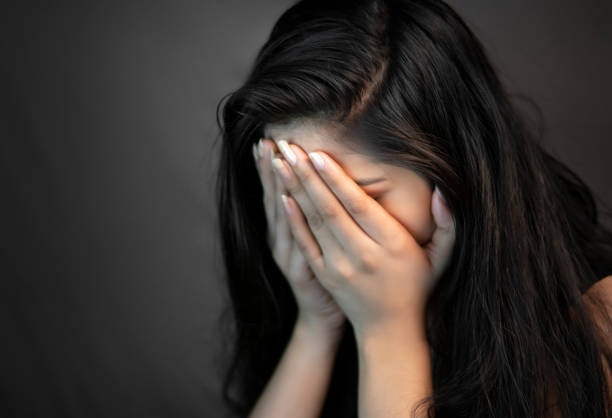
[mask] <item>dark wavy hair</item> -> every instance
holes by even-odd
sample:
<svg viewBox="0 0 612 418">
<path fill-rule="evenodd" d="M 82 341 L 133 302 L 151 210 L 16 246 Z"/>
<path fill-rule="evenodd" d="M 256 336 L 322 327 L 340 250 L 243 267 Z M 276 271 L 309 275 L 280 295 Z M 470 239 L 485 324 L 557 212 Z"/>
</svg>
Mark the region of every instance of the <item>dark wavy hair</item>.
<svg viewBox="0 0 612 418">
<path fill-rule="evenodd" d="M 538 131 L 504 89 L 480 42 L 454 10 L 444 2 L 427 0 L 309 1 L 295 3 L 278 19 L 243 85 L 222 98 L 216 110 L 222 141 L 216 190 L 220 238 L 229 298 L 223 319 L 229 348 L 223 385 L 224 401 L 233 415 L 247 416 L 270 378 L 288 341 L 296 318 L 296 302 L 265 241 L 267 227 L 261 188 L 250 148 L 263 134 L 263 125 L 303 118 L 339 122 L 349 133 L 339 140 L 359 147 L 382 162 L 416 170 L 443 192 L 456 219 L 456 242 L 451 261 L 427 304 L 427 332 L 432 351 L 433 409 L 436 417 L 548 417 L 554 409 L 563 417 L 601 417 L 611 409 L 604 367 L 612 356 L 582 294 L 597 281 L 612 272 L 612 233 L 598 218 L 597 203 L 587 185 L 565 165 L 542 148 Z M 349 326 L 337 354 L 322 417 L 357 417 L 357 361 L 354 337 Z"/>
</svg>

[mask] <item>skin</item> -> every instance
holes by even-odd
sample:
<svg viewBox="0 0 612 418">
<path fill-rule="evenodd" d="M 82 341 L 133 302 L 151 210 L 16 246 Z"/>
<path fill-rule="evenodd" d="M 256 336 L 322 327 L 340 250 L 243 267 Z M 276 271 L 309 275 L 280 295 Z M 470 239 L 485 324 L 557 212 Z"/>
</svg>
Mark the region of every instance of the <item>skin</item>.
<svg viewBox="0 0 612 418">
<path fill-rule="evenodd" d="M 299 310 L 294 332 L 277 368 L 251 415 L 265 417 L 318 417 L 329 382 L 331 368 L 346 315 L 355 327 L 359 356 L 359 416 L 407 416 L 417 401 L 431 394 L 431 370 L 428 344 L 424 335 L 424 323 L 419 301 L 424 301 L 447 261 L 454 241 L 454 222 L 437 194 L 431 192 L 426 181 L 410 170 L 381 165 L 333 141 L 338 132 L 333 127 L 311 121 L 294 121 L 290 124 L 266 126 L 266 135 L 274 139 L 262 139 L 253 155 L 264 189 L 264 203 L 270 231 L 268 241 L 277 262 L 294 290 Z M 405 271 L 394 279 L 385 266 L 393 262 L 392 252 L 400 253 L 404 259 L 418 265 L 424 253 L 429 260 L 429 273 L 425 263 L 407 275 Z M 612 276 L 608 276 L 586 293 L 599 295 L 612 307 Z M 363 232 L 382 245 L 396 250 L 366 257 Z M 311 151 L 322 151 L 328 168 L 317 174 L 305 155 Z M 408 232 L 415 245 L 402 247 L 381 235 L 386 228 L 389 235 L 402 235 L 402 230 Z M 408 296 L 413 292 L 411 303 L 397 305 L 405 309 L 386 309 L 396 294 Z M 355 190 L 356 180 L 383 177 L 384 181 L 360 187 L 361 195 Z M 359 207 L 358 201 L 368 202 L 350 219 L 362 229 L 353 229 L 345 216 Z M 393 291 L 380 298 L 367 298 L 368 294 L 379 292 L 387 286 Z M 296 157 L 297 165 L 286 164 L 287 146 Z M 406 286 L 406 281 L 418 284 L 420 275 L 429 286 Z M 346 212 L 334 210 L 334 202 L 343 204 Z M 338 262 L 353 269 L 330 268 Z M 292 194 L 283 207 L 282 194 Z M 276 162 L 278 169 L 272 169 L 273 157 L 282 157 Z M 604 360 L 607 380 L 612 375 Z M 293 144 L 281 147 L 282 140 Z M 393 226 L 387 215 L 398 222 Z M 379 202 L 372 205 L 371 196 Z M 346 244 L 340 248 L 338 239 Z M 367 288 L 371 281 L 377 286 Z M 334 236 L 331 231 L 342 232 Z"/>
<path fill-rule="evenodd" d="M 432 203 L 436 202 L 438 221 L 426 213 L 434 208 L 424 198 L 421 204 L 426 208 L 409 214 L 424 222 L 430 230 L 432 222 L 435 226 L 433 233 L 420 243 L 416 233 L 424 229 L 412 219 L 404 218 L 400 221 L 356 184 L 350 173 L 326 151 L 310 152 L 297 144 L 297 139 L 319 141 L 326 135 L 332 140 L 334 132 L 319 122 L 300 122 L 285 128 L 285 134 L 290 133 L 293 137 L 291 145 L 276 135 L 274 139 L 285 160 L 276 158 L 272 161 L 275 171 L 291 197 L 282 196 L 286 215 L 296 247 L 306 260 L 308 266 L 321 285 L 330 292 L 350 321 L 357 335 L 370 334 L 395 322 L 423 320 L 427 297 L 446 262 L 454 241 L 454 225 L 439 193 L 431 194 L 423 193 Z M 404 167 L 403 183 L 386 192 L 395 193 L 398 187 L 407 187 L 414 190 L 426 188 L 426 182 Z M 407 200 L 400 202 L 407 207 L 420 207 Z M 373 163 L 368 167 L 365 163 L 361 166 L 368 169 L 381 168 Z M 345 154 L 345 159 L 358 154 Z M 383 177 L 388 184 L 396 178 L 388 179 Z M 274 136 L 280 132 L 269 132 Z"/>
<path fill-rule="evenodd" d="M 287 278 L 296 298 L 299 313 L 294 334 L 272 378 L 250 416 L 318 416 L 329 380 L 329 369 L 308 367 L 315 357 L 323 367 L 329 367 L 346 318 L 350 321 L 355 333 L 359 355 L 359 415 L 363 417 L 386 416 L 407 416 L 416 402 L 431 394 L 430 352 L 425 333 L 425 301 L 448 262 L 454 242 L 454 221 L 439 192 L 432 193 L 426 180 L 409 170 L 381 165 L 334 142 L 332 137 L 339 132 L 329 125 L 311 121 L 294 121 L 288 125 L 266 126 L 266 132 L 273 140 L 262 140 L 254 154 L 264 189 L 264 201 L 269 228 L 268 243 L 279 266 Z M 356 180 L 381 176 L 383 181 L 369 185 L 357 185 Z M 324 168 L 314 168 L 316 160 L 324 161 Z M 284 159 L 272 158 L 280 150 Z M 307 153 L 317 149 L 318 159 Z"/>
<path fill-rule="evenodd" d="M 279 124 L 267 125 L 265 131 L 265 138 L 274 138 L 275 144 L 282 140 L 298 145 L 306 152 L 322 150 L 332 157 L 354 181 L 382 178 L 382 181 L 362 186 L 363 191 L 377 200 L 381 206 L 407 229 L 419 244 L 423 245 L 430 240 L 435 226 L 431 212 L 431 203 L 433 190 L 426 179 L 412 170 L 381 163 L 373 160 L 366 155 L 356 152 L 347 146 L 334 141 L 334 136 L 339 135 L 339 129 L 330 124 L 324 124 L 318 121 L 306 120 L 294 120 L 287 124 Z"/>
</svg>

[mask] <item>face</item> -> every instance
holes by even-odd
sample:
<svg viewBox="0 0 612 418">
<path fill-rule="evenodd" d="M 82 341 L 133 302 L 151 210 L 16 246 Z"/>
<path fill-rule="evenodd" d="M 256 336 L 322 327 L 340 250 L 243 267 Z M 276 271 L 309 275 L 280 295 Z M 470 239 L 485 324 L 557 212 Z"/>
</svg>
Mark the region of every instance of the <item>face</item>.
<svg viewBox="0 0 612 418">
<path fill-rule="evenodd" d="M 378 201 L 381 206 L 407 229 L 419 244 L 424 245 L 431 239 L 435 226 L 431 212 L 431 203 L 433 190 L 426 179 L 411 169 L 393 166 L 375 161 L 370 157 L 346 146 L 334 140 L 340 132 L 339 128 L 327 123 L 303 119 L 297 119 L 285 124 L 269 124 L 265 126 L 264 137 L 276 141 L 283 140 L 298 145 L 306 152 L 321 150 L 330 155 L 361 188 L 367 194 Z"/>
</svg>

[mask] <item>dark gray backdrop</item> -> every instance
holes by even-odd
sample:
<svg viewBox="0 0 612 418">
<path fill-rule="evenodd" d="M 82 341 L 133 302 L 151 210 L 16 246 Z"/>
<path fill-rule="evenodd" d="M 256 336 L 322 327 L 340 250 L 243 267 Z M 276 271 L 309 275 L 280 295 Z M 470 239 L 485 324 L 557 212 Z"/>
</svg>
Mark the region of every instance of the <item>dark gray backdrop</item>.
<svg viewBox="0 0 612 418">
<path fill-rule="evenodd" d="M 256 53 L 289 1 L 165 1 L 43 2 L 5 11 L 0 19 L 1 71 L 0 175 L 2 199 L 0 223 L 0 401 L 4 416 L 126 417 L 145 416 L 174 417 L 217 416 L 220 412 L 218 364 L 214 351 L 218 337 L 214 325 L 221 306 L 220 258 L 216 237 L 213 184 L 218 148 L 211 148 L 216 135 L 215 106 L 222 95 L 240 86 Z M 612 204 L 611 175 L 612 44 L 611 5 L 610 1 L 487 1 L 459 0 L 451 2 L 485 44 L 503 80 L 513 92 L 531 96 L 544 111 L 547 147 L 579 173 L 605 203 Z"/>
</svg>

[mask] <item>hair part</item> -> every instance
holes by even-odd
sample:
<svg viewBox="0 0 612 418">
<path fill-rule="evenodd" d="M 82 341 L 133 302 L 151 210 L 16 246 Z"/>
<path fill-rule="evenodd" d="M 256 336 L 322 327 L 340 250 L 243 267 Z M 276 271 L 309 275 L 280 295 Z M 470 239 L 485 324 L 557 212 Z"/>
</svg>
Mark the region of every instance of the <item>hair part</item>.
<svg viewBox="0 0 612 418">
<path fill-rule="evenodd" d="M 273 373 L 291 334 L 298 309 L 290 289 L 263 239 L 267 230 L 261 188 L 249 147 L 262 136 L 264 125 L 303 118 L 334 122 L 346 128 L 339 140 L 363 150 L 380 161 L 415 170 L 441 189 L 456 220 L 456 242 L 450 263 L 428 302 L 428 336 L 432 349 L 433 402 L 429 407 L 436 417 L 548 416 L 552 410 L 546 401 L 556 400 L 555 410 L 564 417 L 608 416 L 610 401 L 600 355 L 609 363 L 612 357 L 583 300 L 583 293 L 602 277 L 612 273 L 612 232 L 601 223 L 592 192 L 578 176 L 544 149 L 501 84 L 480 42 L 449 4 L 434 0 L 376 1 L 300 1 L 288 9 L 275 24 L 243 86 L 228 95 L 219 124 L 223 138 L 217 182 L 219 229 L 229 300 L 226 320 L 234 326 L 228 340 L 232 350 L 223 387 L 224 398 L 233 413 L 247 415 Z M 350 329 L 340 344 L 322 417 L 357 416 L 357 361 L 354 337 Z"/>
</svg>

